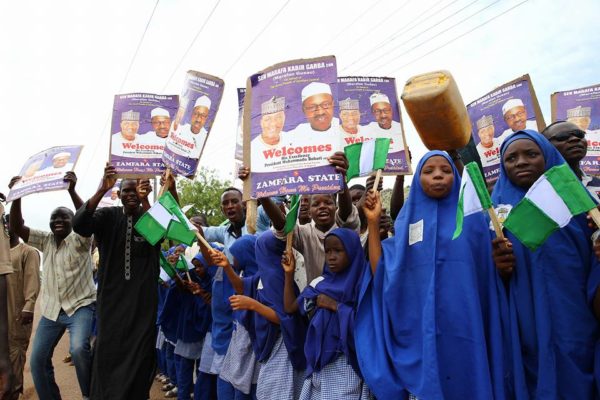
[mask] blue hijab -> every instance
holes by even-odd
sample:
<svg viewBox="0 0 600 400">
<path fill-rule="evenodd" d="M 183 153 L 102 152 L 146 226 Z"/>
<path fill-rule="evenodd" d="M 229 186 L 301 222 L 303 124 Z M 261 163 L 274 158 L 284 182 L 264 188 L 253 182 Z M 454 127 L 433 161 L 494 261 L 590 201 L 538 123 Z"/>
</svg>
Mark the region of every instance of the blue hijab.
<svg viewBox="0 0 600 400">
<path fill-rule="evenodd" d="M 330 297 L 338 303 L 337 313 L 321 308 L 316 308 L 309 325 L 304 348 L 307 364 L 306 373 L 307 377 L 314 371 L 319 371 L 328 364 L 334 361 L 339 355 L 344 354 L 356 373 L 360 375 L 355 351 L 354 332 L 355 307 L 357 303 L 362 275 L 367 267 L 365 258 L 358 234 L 354 231 L 346 228 L 338 228 L 331 231 L 326 237 L 335 236 L 341 240 L 349 260 L 350 264 L 345 270 L 338 273 L 331 272 L 327 263 L 325 263 L 322 276 L 316 279 L 302 291 L 298 299 L 301 312 L 305 311 L 305 304 L 316 299 L 319 294 L 324 294 Z"/>
<path fill-rule="evenodd" d="M 280 324 L 274 324 L 257 313 L 253 313 L 255 336 L 253 347 L 259 361 L 264 361 L 268 359 L 281 332 L 289 357 L 290 361 L 295 369 L 304 370 L 306 366 L 306 361 L 304 353 L 304 345 L 307 326 L 305 318 L 298 314 L 286 314 L 283 307 L 284 273 L 281 264 L 281 260 L 285 247 L 285 243 L 274 236 L 273 232 L 269 230 L 260 235 L 256 242 L 256 257 L 258 264 L 258 273 L 252 277 L 244 279 L 244 291 L 246 295 L 273 309 L 279 318 Z M 299 296 L 299 288 L 294 284 L 295 295 Z"/>
<path fill-rule="evenodd" d="M 592 231 L 587 226 L 584 214 L 572 219 L 568 225 L 552 234 L 536 251 L 529 250 L 509 232 L 505 234 L 512 243 L 517 265 L 510 280 L 507 298 L 507 318 L 504 324 L 506 334 L 510 341 L 510 389 L 516 399 L 540 398 L 545 399 L 565 398 L 572 399 L 587 399 L 598 398 L 598 392 L 594 386 L 593 366 L 594 362 L 594 347 L 599 336 L 598 322 L 594 317 L 591 304 L 593 294 L 600 281 L 598 262 L 593 252 L 590 237 Z M 545 137 L 534 131 L 527 130 L 515 133 L 501 145 L 501 160 L 509 145 L 519 139 L 531 140 L 537 144 L 544 157 L 546 170 L 565 162 L 560 154 Z M 510 181 L 502 161 L 499 179 L 493 191 L 492 198 L 496 206 L 503 204 L 513 206 L 523 198 L 527 190 L 516 186 Z"/>
<path fill-rule="evenodd" d="M 257 273 L 258 268 L 255 255 L 256 235 L 243 235 L 233 243 L 230 249 L 231 254 L 237 262 L 239 270 L 243 272 L 243 277 L 250 277 Z M 233 316 L 238 322 L 242 323 L 252 339 L 254 334 L 253 319 L 250 311 L 244 310 L 241 310 L 233 312 Z M 234 295 L 233 288 L 231 294 Z M 229 301 L 227 297 L 226 301 Z"/>
<path fill-rule="evenodd" d="M 369 268 L 365 274 L 356 320 L 356 338 L 358 359 L 366 383 L 379 399 L 405 398 L 409 392 L 423 399 L 503 399 L 502 345 L 499 304 L 496 292 L 497 278 L 491 255 L 491 242 L 488 225 L 482 212 L 464 218 L 463 233 L 455 240 L 451 240 L 456 224 L 456 209 L 459 195 L 460 177 L 449 156 L 442 151 L 430 151 L 419 161 L 409 196 L 395 222 L 395 236 L 382 242 L 382 254 L 374 277 Z M 426 161 L 433 156 L 443 156 L 452 167 L 454 178 L 452 189 L 446 198 L 434 199 L 425 194 L 420 182 L 421 172 Z"/>
</svg>

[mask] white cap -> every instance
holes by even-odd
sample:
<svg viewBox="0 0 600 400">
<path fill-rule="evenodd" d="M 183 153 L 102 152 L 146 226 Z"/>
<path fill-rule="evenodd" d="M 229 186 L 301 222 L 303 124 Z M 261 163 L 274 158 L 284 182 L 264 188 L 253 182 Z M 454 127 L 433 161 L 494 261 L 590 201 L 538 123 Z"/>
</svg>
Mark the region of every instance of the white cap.
<svg viewBox="0 0 600 400">
<path fill-rule="evenodd" d="M 325 83 L 319 82 L 312 82 L 304 87 L 301 92 L 302 102 L 303 102 L 308 98 L 315 95 L 320 94 L 327 94 L 332 95 L 331 89 L 329 85 Z"/>
<path fill-rule="evenodd" d="M 194 106 L 194 108 L 197 107 L 202 106 L 207 108 L 210 109 L 211 104 L 211 100 L 206 96 L 204 95 L 196 99 Z"/>
<path fill-rule="evenodd" d="M 370 105 L 372 106 L 376 103 L 382 102 L 386 103 L 391 104 L 389 100 L 388 96 L 382 93 L 376 92 L 371 95 L 369 99 L 370 101 Z"/>
<path fill-rule="evenodd" d="M 151 118 L 158 116 L 161 116 L 170 118 L 170 114 L 169 113 L 166 109 L 159 107 L 158 107 L 151 110 Z"/>
<path fill-rule="evenodd" d="M 502 107 L 502 111 L 503 115 L 507 113 L 506 112 L 515 107 L 520 107 L 518 106 L 524 107 L 524 104 L 521 99 L 509 99 Z"/>
<path fill-rule="evenodd" d="M 67 152 L 61 152 L 56 154 L 55 154 L 52 159 L 54 160 L 60 158 L 69 157 L 70 159 L 71 153 Z"/>
</svg>

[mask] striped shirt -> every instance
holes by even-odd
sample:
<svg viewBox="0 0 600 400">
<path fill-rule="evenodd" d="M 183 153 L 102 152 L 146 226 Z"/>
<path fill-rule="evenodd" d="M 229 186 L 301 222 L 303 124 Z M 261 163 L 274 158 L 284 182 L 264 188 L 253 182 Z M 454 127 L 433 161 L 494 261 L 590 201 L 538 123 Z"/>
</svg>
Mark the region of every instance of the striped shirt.
<svg viewBox="0 0 600 400">
<path fill-rule="evenodd" d="M 43 262 L 41 304 L 42 316 L 55 322 L 62 308 L 69 317 L 79 308 L 94 303 L 96 299 L 96 291 L 93 280 L 91 250 L 92 239 L 84 237 L 72 232 L 63 240 L 57 248 L 53 233 L 31 229 L 29 236 L 28 244 L 39 250 L 43 253 Z"/>
</svg>

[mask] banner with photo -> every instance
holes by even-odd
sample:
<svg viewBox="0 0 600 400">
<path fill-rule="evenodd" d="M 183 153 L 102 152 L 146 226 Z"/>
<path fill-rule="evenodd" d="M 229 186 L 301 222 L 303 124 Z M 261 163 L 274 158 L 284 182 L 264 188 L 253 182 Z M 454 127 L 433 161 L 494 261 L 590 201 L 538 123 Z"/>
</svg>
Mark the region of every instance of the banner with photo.
<svg viewBox="0 0 600 400">
<path fill-rule="evenodd" d="M 97 207 L 98 208 L 118 206 L 122 206 L 119 196 L 119 186 L 122 179 L 117 179 L 113 188 L 109 190 L 104 194 Z"/>
<path fill-rule="evenodd" d="M 595 85 L 576 89 L 553 93 L 551 96 L 551 105 L 552 121 L 565 120 L 573 123 L 586 132 L 587 148 L 587 153 L 580 163 L 582 169 L 586 174 L 593 175 L 600 175 L 600 85 Z"/>
<path fill-rule="evenodd" d="M 146 93 L 132 93 L 115 95 L 111 128 L 110 162 L 116 168 L 117 176 L 136 178 L 160 175 L 164 172 L 165 166 L 162 161 L 162 156 L 168 134 L 178 106 L 178 95 L 162 95 Z"/>
<path fill-rule="evenodd" d="M 411 174 L 411 167 L 407 160 L 409 159 L 394 78 L 378 77 L 339 77 L 338 82 L 338 102 L 341 139 L 344 147 L 356 143 L 378 138 L 390 138 L 391 142 L 385 168 L 383 172 L 389 174 Z"/>
<path fill-rule="evenodd" d="M 342 150 L 337 112 L 337 73 L 335 56 L 294 60 L 274 65 L 248 78 L 244 109 L 244 160 L 251 170 L 250 186 L 245 186 L 245 198 L 257 198 L 300 193 L 334 193 L 342 189 L 343 179 L 327 161 L 334 152 Z"/>
<path fill-rule="evenodd" d="M 79 145 L 65 146 L 53 147 L 38 153 L 30 157 L 19 172 L 20 179 L 11 189 L 7 197 L 8 202 L 25 196 L 34 193 L 67 189 L 69 185 L 64 179 L 65 173 L 73 170 L 81 153 L 83 146 Z"/>
<path fill-rule="evenodd" d="M 529 75 L 525 75 L 493 90 L 482 97 L 467 105 L 467 109 L 471 122 L 474 141 L 482 164 L 486 181 L 493 182 L 498 178 L 500 171 L 500 146 L 505 139 L 518 130 L 531 129 L 539 132 L 545 128 L 543 117 Z"/>
<path fill-rule="evenodd" d="M 246 89 L 244 88 L 237 88 L 238 108 L 238 122 L 236 134 L 236 141 L 234 159 L 234 171 L 233 173 L 234 179 L 237 178 L 239 169 L 240 169 L 244 162 L 243 145 L 243 114 L 244 100 Z"/>
<path fill-rule="evenodd" d="M 179 99 L 179 106 L 172 129 L 166 141 L 165 150 L 163 154 L 163 162 L 175 173 L 190 178 L 194 176 L 199 164 L 199 160 L 201 156 L 220 104 L 223 93 L 224 83 L 222 79 L 196 71 L 187 71 L 184 86 Z"/>
</svg>

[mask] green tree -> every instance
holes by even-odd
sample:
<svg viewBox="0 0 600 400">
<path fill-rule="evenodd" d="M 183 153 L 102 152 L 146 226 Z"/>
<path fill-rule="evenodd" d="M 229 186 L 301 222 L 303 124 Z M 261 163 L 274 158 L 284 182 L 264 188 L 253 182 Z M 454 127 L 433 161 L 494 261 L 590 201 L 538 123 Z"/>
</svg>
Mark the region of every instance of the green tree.
<svg viewBox="0 0 600 400">
<path fill-rule="evenodd" d="M 224 221 L 225 217 L 221 214 L 220 197 L 224 189 L 231 186 L 231 182 L 226 180 L 221 180 L 217 175 L 215 170 L 203 167 L 199 167 L 195 180 L 182 179 L 178 181 L 178 192 L 181 206 L 192 205 L 193 207 L 187 213 L 188 217 L 199 214 L 205 214 L 209 225 L 218 225 Z"/>
</svg>

